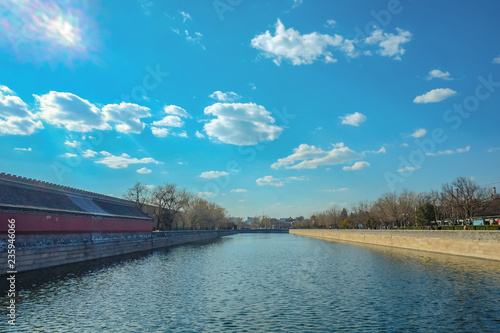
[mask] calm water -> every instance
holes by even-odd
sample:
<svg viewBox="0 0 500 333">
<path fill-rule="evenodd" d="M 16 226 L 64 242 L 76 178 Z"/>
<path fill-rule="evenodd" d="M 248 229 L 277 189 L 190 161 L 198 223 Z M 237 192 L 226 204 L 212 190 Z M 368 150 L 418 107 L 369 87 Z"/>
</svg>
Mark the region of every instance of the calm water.
<svg viewBox="0 0 500 333">
<path fill-rule="evenodd" d="M 375 332 L 500 332 L 500 263 L 496 262 L 376 247 L 347 245 L 285 234 L 246 234 L 227 237 L 208 243 L 182 246 L 141 256 L 135 256 L 124 259 L 71 266 L 42 273 L 18 275 L 17 331 L 26 332 L 272 332 Z M 9 331 L 3 315 L 0 332 Z M 6 304 L 5 299 L 1 299 L 2 309 Z"/>
</svg>

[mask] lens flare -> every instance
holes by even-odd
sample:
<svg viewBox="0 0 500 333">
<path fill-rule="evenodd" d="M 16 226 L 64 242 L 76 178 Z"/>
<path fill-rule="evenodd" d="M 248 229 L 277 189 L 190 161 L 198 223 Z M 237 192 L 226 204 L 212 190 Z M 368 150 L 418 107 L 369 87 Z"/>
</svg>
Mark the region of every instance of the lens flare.
<svg viewBox="0 0 500 333">
<path fill-rule="evenodd" d="M 39 63 L 40 62 L 60 62 L 71 63 L 72 61 L 88 57 L 94 39 L 90 37 L 95 30 L 95 24 L 89 19 L 85 1 L 76 2 L 65 0 L 3 0 L 0 4 L 0 48 L 5 52 L 14 55 L 18 61 Z"/>
</svg>

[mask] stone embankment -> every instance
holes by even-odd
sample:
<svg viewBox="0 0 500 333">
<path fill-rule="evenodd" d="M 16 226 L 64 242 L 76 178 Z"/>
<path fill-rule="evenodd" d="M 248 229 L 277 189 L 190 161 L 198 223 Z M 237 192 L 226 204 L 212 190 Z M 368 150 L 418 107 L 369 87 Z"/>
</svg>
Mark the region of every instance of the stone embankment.
<svg viewBox="0 0 500 333">
<path fill-rule="evenodd" d="M 289 233 L 303 236 L 317 238 L 333 241 L 340 241 L 361 243 L 432 252 L 453 255 L 495 260 L 500 260 L 500 231 L 464 231 L 452 230 L 448 231 L 442 230 L 343 230 L 321 229 L 291 229 Z"/>
<path fill-rule="evenodd" d="M 204 231 L 190 231 L 139 233 L 71 234 L 49 235 L 18 235 L 15 240 L 15 270 L 19 272 L 62 265 L 132 253 L 152 250 L 170 246 L 213 239 L 237 233 L 236 230 L 208 230 Z M 8 247 L 7 236 L 3 235 L 0 241 L 0 275 L 12 270 L 8 266 L 7 254 Z"/>
</svg>

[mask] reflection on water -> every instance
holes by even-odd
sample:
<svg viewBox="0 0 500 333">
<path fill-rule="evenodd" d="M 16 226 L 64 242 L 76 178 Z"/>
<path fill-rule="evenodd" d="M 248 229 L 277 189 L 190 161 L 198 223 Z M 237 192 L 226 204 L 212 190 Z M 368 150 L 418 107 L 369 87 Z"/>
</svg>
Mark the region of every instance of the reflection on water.
<svg viewBox="0 0 500 333">
<path fill-rule="evenodd" d="M 33 332 L 189 332 L 215 331 L 240 332 L 315 332 L 432 331 L 491 332 L 500 331 L 500 266 L 499 262 L 372 246 L 361 246 L 331 242 L 285 234 L 244 234 L 227 237 L 208 243 L 182 246 L 147 254 L 54 269 L 40 278 L 40 273 L 18 275 L 18 331 Z M 8 329 L 6 320 L 1 320 L 0 327 L 2 332 Z M 7 299 L 1 298 L 1 306 L 5 309 Z"/>
</svg>

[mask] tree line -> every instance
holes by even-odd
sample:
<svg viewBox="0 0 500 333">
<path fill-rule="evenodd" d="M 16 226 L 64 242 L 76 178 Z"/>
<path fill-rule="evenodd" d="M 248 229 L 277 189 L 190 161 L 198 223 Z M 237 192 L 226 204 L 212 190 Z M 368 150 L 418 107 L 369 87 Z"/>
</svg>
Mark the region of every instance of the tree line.
<svg viewBox="0 0 500 333">
<path fill-rule="evenodd" d="M 301 217 L 295 219 L 293 228 L 386 228 L 420 226 L 424 226 L 432 224 L 445 225 L 470 224 L 475 217 L 500 215 L 500 197 L 491 189 L 479 186 L 472 178 L 460 177 L 449 183 L 443 184 L 440 191 L 435 190 L 427 193 L 418 193 L 406 190 L 398 194 L 394 192 L 386 193 L 374 201 L 362 201 L 351 207 L 350 212 L 345 208 L 332 207 L 325 211 L 314 214 L 308 219 Z"/>
<path fill-rule="evenodd" d="M 127 189 L 123 196 L 127 200 L 134 201 L 139 208 L 154 219 L 154 228 L 158 230 L 192 230 L 231 229 L 235 227 L 235 223 L 231 223 L 226 209 L 201 197 L 190 193 L 185 188 L 179 188 L 176 184 L 168 183 L 151 188 L 138 182 L 133 186 Z"/>
</svg>

